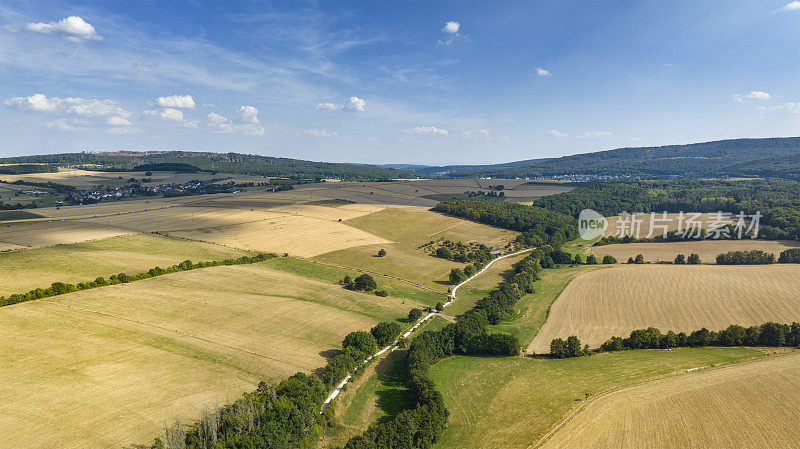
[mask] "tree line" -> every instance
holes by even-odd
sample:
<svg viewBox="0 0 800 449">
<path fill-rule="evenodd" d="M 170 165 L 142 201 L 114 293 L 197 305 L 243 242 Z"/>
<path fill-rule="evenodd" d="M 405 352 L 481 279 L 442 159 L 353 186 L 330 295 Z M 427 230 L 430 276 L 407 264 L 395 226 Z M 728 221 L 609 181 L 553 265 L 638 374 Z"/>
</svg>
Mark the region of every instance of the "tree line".
<svg viewBox="0 0 800 449">
<path fill-rule="evenodd" d="M 58 166 L 47 164 L 13 164 L 11 165 L 0 165 L 0 174 L 9 174 L 14 175 L 42 173 L 53 173 L 58 172 Z"/>
<path fill-rule="evenodd" d="M 757 250 L 751 250 L 747 251 L 731 251 L 718 255 L 715 262 L 720 265 L 745 265 L 772 264 L 776 262 L 776 258 L 773 253 Z M 793 248 L 782 251 L 777 259 L 777 263 L 800 263 L 800 248 Z"/>
<path fill-rule="evenodd" d="M 38 288 L 22 294 L 13 294 L 7 297 L 0 296 L 0 307 L 38 299 L 106 286 L 132 282 L 172 273 L 215 266 L 228 265 L 237 265 L 258 263 L 278 256 L 274 254 L 262 254 L 254 256 L 244 256 L 234 259 L 217 260 L 194 263 L 190 260 L 186 260 L 178 264 L 163 268 L 157 266 L 141 273 L 130 275 L 123 273 L 112 275 L 107 279 L 99 277 L 92 281 L 75 284 L 60 282 L 55 282 L 46 288 Z"/>
<path fill-rule="evenodd" d="M 725 212 L 735 214 L 743 212 L 749 216 L 760 211 L 763 215 L 760 222 L 759 238 L 800 240 L 800 182 L 784 180 L 731 181 L 679 179 L 664 181 L 596 182 L 583 183 L 570 192 L 543 197 L 533 202 L 535 206 L 575 217 L 584 209 L 592 209 L 608 217 L 625 212 L 633 213 L 668 212 Z"/>
<path fill-rule="evenodd" d="M 655 327 L 633 330 L 627 338 L 613 336 L 599 347 L 599 351 L 607 352 L 631 349 L 667 349 L 681 347 L 732 346 L 800 347 L 800 323 L 784 324 L 772 322 L 767 322 L 757 326 L 744 327 L 739 325 L 731 325 L 725 329 L 718 331 L 711 331 L 704 327 L 689 333 L 669 331 L 665 334 Z M 580 356 L 589 354 L 588 345 L 578 352 L 561 350 L 564 341 L 559 338 L 551 341 L 551 356 L 559 358 Z M 573 342 L 573 347 L 580 347 L 580 342 L 576 336 L 570 336 Z"/>
<path fill-rule="evenodd" d="M 557 246 L 574 239 L 578 236 L 575 220 L 569 216 L 540 207 L 534 207 L 513 203 L 500 202 L 465 199 L 452 199 L 437 204 L 432 210 L 483 223 L 518 231 L 522 233 L 517 239 L 518 246 L 526 247 L 547 244 Z"/>
</svg>

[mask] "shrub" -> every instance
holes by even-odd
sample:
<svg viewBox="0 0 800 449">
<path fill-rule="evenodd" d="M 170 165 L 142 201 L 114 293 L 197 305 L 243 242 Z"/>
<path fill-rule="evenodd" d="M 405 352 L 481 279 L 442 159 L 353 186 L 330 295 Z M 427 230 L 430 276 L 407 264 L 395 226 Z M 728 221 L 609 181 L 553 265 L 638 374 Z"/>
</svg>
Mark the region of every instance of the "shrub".
<svg viewBox="0 0 800 449">
<path fill-rule="evenodd" d="M 687 260 L 688 265 L 689 264 L 700 264 L 701 262 L 701 260 L 698 254 L 694 253 L 691 253 Z"/>
<path fill-rule="evenodd" d="M 443 302 L 439 301 L 441 302 L 437 302 L 437 303 L 435 306 L 435 310 L 440 312 L 444 310 L 444 306 Z"/>
<path fill-rule="evenodd" d="M 684 254 L 678 254 L 674 260 L 674 263 L 677 264 L 686 264 L 686 258 Z"/>
<path fill-rule="evenodd" d="M 595 264 L 599 264 L 595 255 L 589 255 L 586 260 L 586 264 L 594 265 Z"/>
<path fill-rule="evenodd" d="M 388 296 L 388 292 L 385 290 L 375 290 L 375 295 L 381 297 L 386 297 Z"/>
<path fill-rule="evenodd" d="M 644 258 L 642 254 L 637 254 L 634 261 L 635 264 L 644 264 L 645 262 Z"/>
<path fill-rule="evenodd" d="M 617 262 L 616 258 L 610 255 L 605 255 L 602 262 L 604 264 L 616 264 Z"/>
<path fill-rule="evenodd" d="M 462 282 L 466 279 L 466 275 L 461 269 L 457 268 L 452 268 L 449 277 L 449 282 L 454 285 L 460 284 Z"/>
<path fill-rule="evenodd" d="M 782 251 L 778 259 L 778 263 L 800 263 L 800 248 L 793 248 Z"/>
<path fill-rule="evenodd" d="M 415 308 L 411 309 L 408 315 L 408 321 L 412 323 L 415 322 L 421 318 L 423 314 L 422 310 L 418 308 Z"/>
<path fill-rule="evenodd" d="M 358 291 L 371 291 L 376 289 L 377 285 L 375 281 L 371 275 L 365 273 L 357 277 L 349 286 L 350 289 Z"/>
<path fill-rule="evenodd" d="M 378 257 L 383 257 L 387 255 L 387 253 L 385 249 L 380 249 L 377 254 Z"/>
</svg>

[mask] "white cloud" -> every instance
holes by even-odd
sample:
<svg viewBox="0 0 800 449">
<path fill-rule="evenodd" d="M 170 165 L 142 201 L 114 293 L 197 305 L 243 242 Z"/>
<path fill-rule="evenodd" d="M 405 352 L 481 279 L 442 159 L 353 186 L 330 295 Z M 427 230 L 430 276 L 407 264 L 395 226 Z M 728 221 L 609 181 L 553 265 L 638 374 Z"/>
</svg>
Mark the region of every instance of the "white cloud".
<svg viewBox="0 0 800 449">
<path fill-rule="evenodd" d="M 365 111 L 366 103 L 363 99 L 353 96 L 346 102 L 345 107 L 346 110 L 354 111 L 363 112 Z"/>
<path fill-rule="evenodd" d="M 568 134 L 564 133 L 561 132 L 555 129 L 552 129 L 547 132 L 552 136 L 553 136 L 557 138 L 568 138 L 569 136 Z"/>
<path fill-rule="evenodd" d="M 614 135 L 610 132 L 604 131 L 594 131 L 590 132 L 586 132 L 582 133 L 577 136 L 579 138 L 608 138 L 613 136 Z"/>
<path fill-rule="evenodd" d="M 789 11 L 800 10 L 800 1 L 793 1 L 780 8 L 785 11 Z"/>
<path fill-rule="evenodd" d="M 131 122 L 128 120 L 122 117 L 116 116 L 112 116 L 107 119 L 107 124 L 111 125 L 112 126 L 131 126 Z"/>
<path fill-rule="evenodd" d="M 337 137 L 340 135 L 334 131 L 329 131 L 322 129 L 305 129 L 300 134 L 304 136 L 316 137 L 320 138 L 331 137 Z"/>
<path fill-rule="evenodd" d="M 316 110 L 326 110 L 331 111 L 341 109 L 336 104 L 329 102 L 321 103 L 323 102 L 321 102 L 316 104 Z"/>
<path fill-rule="evenodd" d="M 497 138 L 497 141 L 506 143 L 511 141 L 511 139 L 509 136 L 505 136 L 505 135 Z"/>
<path fill-rule="evenodd" d="M 159 117 L 165 120 L 181 122 L 184 120 L 183 112 L 180 110 L 172 108 L 165 108 L 160 112 Z"/>
<path fill-rule="evenodd" d="M 442 136 L 448 136 L 448 130 L 439 128 L 432 126 L 417 126 L 407 131 L 407 132 L 417 134 L 431 135 Z"/>
<path fill-rule="evenodd" d="M 472 139 L 484 138 L 489 139 L 490 135 L 487 129 L 479 129 L 477 130 L 472 130 L 466 131 L 461 133 L 461 137 Z"/>
<path fill-rule="evenodd" d="M 25 27 L 26 31 L 39 34 L 50 35 L 59 35 L 72 42 L 82 43 L 91 40 L 103 41 L 102 37 L 96 33 L 95 28 L 80 17 L 76 16 L 70 16 L 57 22 L 41 23 L 28 23 Z"/>
<path fill-rule="evenodd" d="M 213 132 L 224 133 L 230 133 L 239 132 L 246 135 L 265 135 L 265 129 L 261 125 L 256 123 L 236 124 L 229 119 L 216 113 L 211 113 L 207 115 L 207 128 Z"/>
<path fill-rule="evenodd" d="M 112 128 L 108 128 L 106 131 L 107 133 L 119 135 L 133 135 L 138 134 L 141 132 L 139 129 L 130 127 L 116 127 Z"/>
<path fill-rule="evenodd" d="M 61 118 L 53 121 L 54 122 L 47 123 L 46 127 L 56 129 L 64 131 L 74 131 L 85 130 L 86 128 L 78 125 L 86 124 L 83 121 L 69 120 L 65 118 Z"/>
<path fill-rule="evenodd" d="M 761 106 L 756 108 L 759 112 L 774 112 L 781 113 L 800 114 L 800 103 L 793 102 L 789 102 L 782 105 L 766 108 Z"/>
<path fill-rule="evenodd" d="M 159 97 L 156 101 L 157 105 L 163 108 L 192 109 L 196 108 L 195 107 L 195 103 L 191 95 L 171 95 L 173 96 Z"/>
<path fill-rule="evenodd" d="M 241 106 L 238 111 L 239 117 L 242 122 L 250 124 L 256 124 L 260 123 L 257 117 L 258 113 L 258 109 L 252 106 Z"/>
<path fill-rule="evenodd" d="M 741 103 L 745 100 L 757 100 L 761 101 L 765 100 L 769 100 L 771 97 L 769 93 L 761 91 L 752 91 L 744 96 L 737 94 L 733 96 L 734 101 Z"/>
<path fill-rule="evenodd" d="M 551 76 L 552 74 L 551 72 L 541 67 L 536 67 L 536 74 L 539 76 Z"/>
<path fill-rule="evenodd" d="M 457 34 L 459 31 L 461 26 L 459 22 L 455 21 L 448 21 L 444 26 L 441 31 L 447 33 L 453 34 Z"/>
<path fill-rule="evenodd" d="M 184 127 L 193 129 L 197 129 L 199 126 L 199 121 L 186 121 L 188 122 L 184 122 Z"/>
<path fill-rule="evenodd" d="M 125 118 L 132 114 L 120 107 L 118 103 L 112 100 L 106 100 L 90 99 L 75 97 L 62 98 L 56 97 L 48 97 L 43 94 L 35 94 L 28 97 L 15 97 L 3 103 L 9 107 L 38 112 L 59 112 L 84 116 L 105 116 L 116 115 Z"/>
</svg>

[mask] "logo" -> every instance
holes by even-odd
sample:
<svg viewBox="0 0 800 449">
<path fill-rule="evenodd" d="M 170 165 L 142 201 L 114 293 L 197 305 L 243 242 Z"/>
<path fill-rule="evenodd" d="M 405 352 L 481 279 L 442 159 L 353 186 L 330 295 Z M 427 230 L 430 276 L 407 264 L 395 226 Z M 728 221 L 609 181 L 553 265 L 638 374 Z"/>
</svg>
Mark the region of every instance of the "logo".
<svg viewBox="0 0 800 449">
<path fill-rule="evenodd" d="M 608 223 L 604 216 L 597 212 L 591 209 L 585 209 L 580 212 L 578 219 L 578 229 L 580 237 L 584 240 L 589 241 L 602 236 L 608 227 Z"/>
</svg>

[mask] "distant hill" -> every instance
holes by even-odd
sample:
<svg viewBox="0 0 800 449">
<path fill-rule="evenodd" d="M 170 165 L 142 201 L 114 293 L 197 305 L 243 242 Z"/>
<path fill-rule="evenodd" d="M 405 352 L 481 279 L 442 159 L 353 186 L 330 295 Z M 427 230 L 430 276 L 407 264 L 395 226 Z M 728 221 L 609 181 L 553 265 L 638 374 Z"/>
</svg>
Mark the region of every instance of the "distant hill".
<svg viewBox="0 0 800 449">
<path fill-rule="evenodd" d="M 189 172 L 217 172 L 257 176 L 311 178 L 338 178 L 348 180 L 387 180 L 401 178 L 419 177 L 419 175 L 380 166 L 337 163 L 317 162 L 294 159 L 232 153 L 171 151 L 167 152 L 126 152 L 70 153 L 0 158 L 0 164 L 27 164 L 40 163 L 77 166 L 89 166 L 106 171 L 159 170 Z"/>
<path fill-rule="evenodd" d="M 800 179 L 800 137 L 785 138 L 737 139 L 682 145 L 625 148 L 554 158 L 528 160 L 492 165 L 456 165 L 413 169 L 418 173 L 459 177 L 493 177 L 504 178 L 573 175 L 579 174 L 601 176 L 625 176 L 649 178 L 731 176 L 770 176 Z"/>
</svg>

